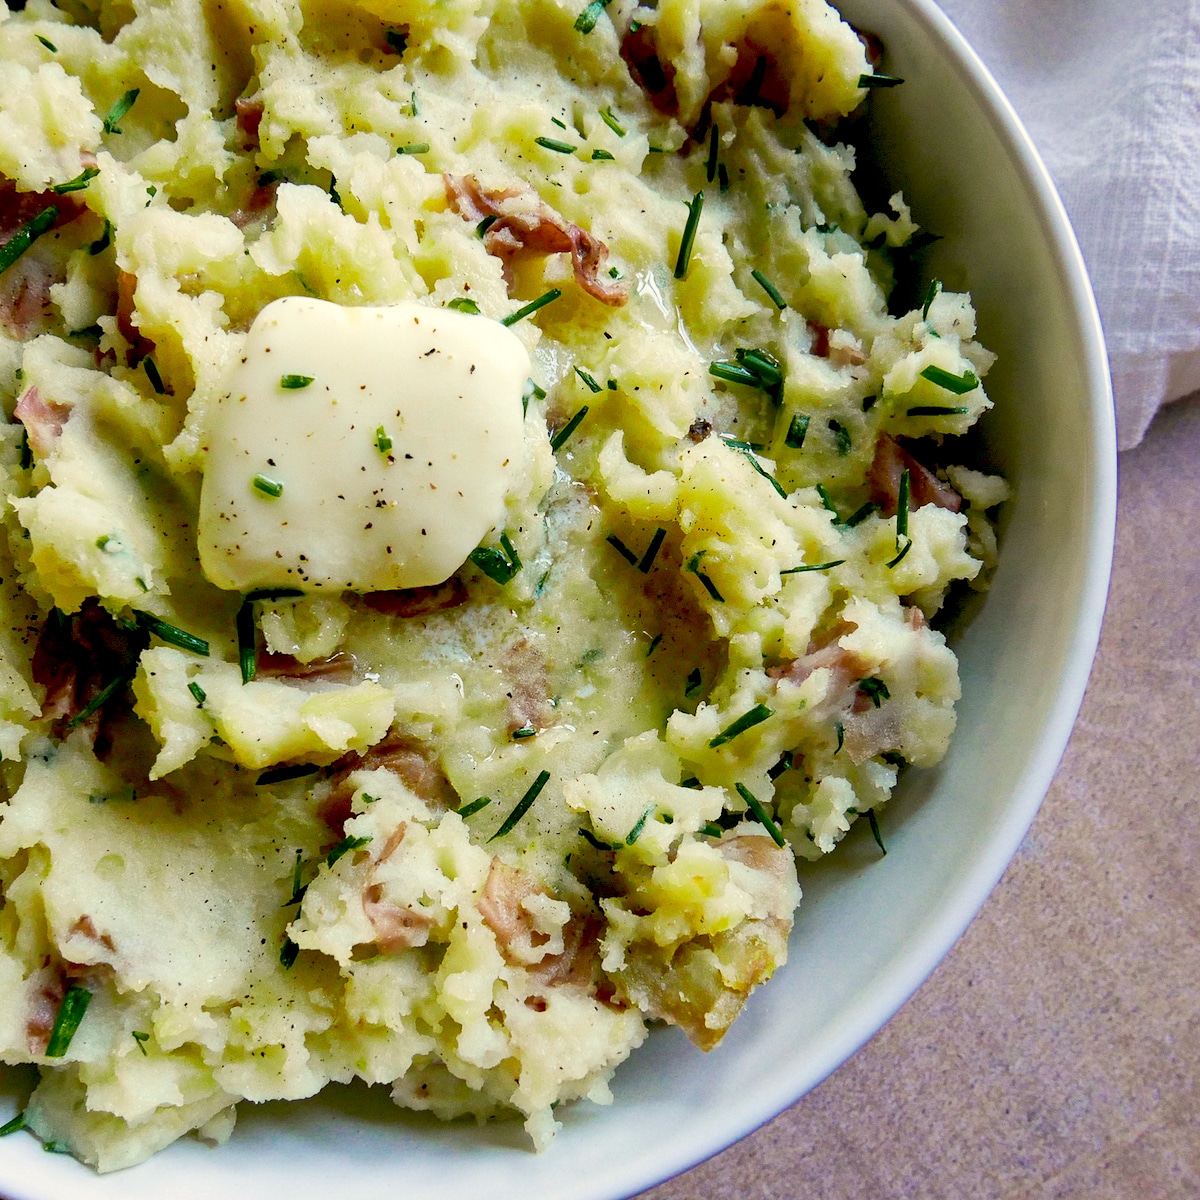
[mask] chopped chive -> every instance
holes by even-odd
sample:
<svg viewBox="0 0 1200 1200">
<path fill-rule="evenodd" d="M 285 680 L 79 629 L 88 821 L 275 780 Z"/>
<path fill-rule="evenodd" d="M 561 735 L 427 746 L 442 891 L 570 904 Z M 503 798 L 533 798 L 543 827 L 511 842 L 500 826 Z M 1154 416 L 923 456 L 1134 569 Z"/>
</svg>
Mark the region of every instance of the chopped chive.
<svg viewBox="0 0 1200 1200">
<path fill-rule="evenodd" d="M 738 718 L 713 738 L 709 741 L 709 748 L 717 748 L 726 744 L 751 728 L 767 720 L 774 714 L 772 709 L 764 704 L 760 703 Z"/>
<path fill-rule="evenodd" d="M 548 393 L 542 388 L 531 378 L 527 380 L 525 391 L 526 396 L 535 398 L 539 400 L 544 400 Z"/>
<path fill-rule="evenodd" d="M 298 390 L 306 388 L 314 382 L 314 377 L 297 374 L 284 374 L 280 380 L 280 387 L 287 390 Z"/>
<path fill-rule="evenodd" d="M 23 428 L 21 437 L 19 465 L 22 469 L 27 470 L 31 468 L 33 464 L 33 456 L 28 437 L 28 431 Z"/>
<path fill-rule="evenodd" d="M 210 647 L 207 641 L 178 628 L 151 614 L 138 610 L 133 610 L 133 617 L 140 627 L 157 636 L 163 641 L 182 649 L 190 651 L 201 656 L 209 656 Z"/>
<path fill-rule="evenodd" d="M 630 565 L 637 566 L 639 561 L 637 555 L 615 535 L 608 535 L 606 540 Z"/>
<path fill-rule="evenodd" d="M 792 417 L 785 439 L 785 445 L 790 448 L 799 450 L 803 447 L 810 420 L 810 416 L 797 414 Z"/>
<path fill-rule="evenodd" d="M 607 380 L 607 386 L 609 390 L 618 391 L 618 385 L 615 379 L 611 378 Z"/>
<path fill-rule="evenodd" d="M 346 836 L 329 851 L 326 857 L 326 862 L 329 867 L 333 867 L 339 859 L 349 852 L 363 848 L 373 839 L 369 836 Z"/>
<path fill-rule="evenodd" d="M 244 600 L 248 602 L 269 601 L 300 597 L 305 594 L 299 589 L 290 587 L 269 588 L 255 589 L 245 593 Z"/>
<path fill-rule="evenodd" d="M 471 562 L 496 583 L 502 586 L 508 583 L 521 569 L 522 563 L 506 534 L 501 534 L 501 550 L 480 546 L 467 557 Z"/>
<path fill-rule="evenodd" d="M 719 838 L 723 835 L 723 831 L 720 826 L 709 821 L 702 826 L 700 832 L 706 836 L 715 838 Z"/>
<path fill-rule="evenodd" d="M 90 255 L 94 256 L 99 254 L 110 245 L 113 229 L 111 222 L 106 219 L 104 223 L 104 228 L 99 238 L 88 246 L 88 251 Z"/>
<path fill-rule="evenodd" d="M 463 806 L 457 810 L 458 815 L 463 818 L 469 817 L 480 811 L 492 802 L 490 797 L 483 796 Z"/>
<path fill-rule="evenodd" d="M 534 802 L 550 778 L 550 773 L 543 769 L 499 828 L 488 840 L 490 842 L 506 835 L 512 830 Z"/>
<path fill-rule="evenodd" d="M 122 674 L 110 682 L 94 697 L 86 704 L 84 708 L 67 722 L 67 730 L 73 729 L 90 717 L 112 698 L 120 688 L 129 684 L 132 678 L 131 674 Z"/>
<path fill-rule="evenodd" d="M 753 348 L 749 349 L 739 348 L 736 352 L 736 358 L 739 364 L 754 373 L 764 388 L 778 387 L 783 381 L 783 371 L 779 362 L 773 355 L 761 349 Z"/>
<path fill-rule="evenodd" d="M 927 289 L 923 300 L 922 309 L 922 319 L 927 321 L 930 308 L 939 293 L 944 289 L 941 280 L 934 279 L 930 283 Z"/>
<path fill-rule="evenodd" d="M 607 109 L 599 110 L 599 114 L 602 120 L 618 137 L 622 137 L 626 136 L 626 131 L 619 123 L 613 114 L 610 105 Z"/>
<path fill-rule="evenodd" d="M 574 154 L 578 147 L 560 140 L 541 136 L 534 138 L 535 143 L 542 147 L 560 154 Z"/>
<path fill-rule="evenodd" d="M 596 849 L 601 851 L 608 852 L 615 851 L 618 847 L 603 841 L 595 836 L 590 830 L 581 827 L 579 831 L 581 836 L 591 845 Z"/>
<path fill-rule="evenodd" d="M 697 778 L 693 776 L 680 781 L 678 786 L 692 790 L 700 790 L 703 786 Z"/>
<path fill-rule="evenodd" d="M 954 374 L 930 363 L 920 373 L 921 377 L 957 395 L 963 395 L 979 387 L 979 380 L 972 371 L 968 370 L 959 375 Z"/>
<path fill-rule="evenodd" d="M 905 468 L 901 474 L 898 492 L 896 523 L 896 549 L 900 550 L 900 539 L 908 537 L 910 491 L 911 487 L 911 476 L 910 469 Z"/>
<path fill-rule="evenodd" d="M 673 276 L 678 280 L 684 279 L 687 274 L 704 201 L 704 191 L 700 191 L 695 194 L 691 203 L 687 205 L 689 211 L 683 232 Z"/>
<path fill-rule="evenodd" d="M 904 82 L 903 78 L 882 74 L 875 73 L 859 75 L 858 86 L 865 89 L 884 88 L 896 87 Z"/>
<path fill-rule="evenodd" d="M 83 1018 L 93 994 L 86 989 L 78 986 L 71 986 L 67 990 L 62 1000 L 51 1031 L 45 1054 L 49 1058 L 62 1057 L 66 1052 Z"/>
<path fill-rule="evenodd" d="M 390 436 L 386 432 L 381 424 L 375 432 L 375 444 L 378 451 L 384 454 L 388 453 L 392 448 L 393 442 Z"/>
<path fill-rule="evenodd" d="M 538 730 L 532 723 L 527 722 L 524 726 L 514 731 L 510 735 L 511 739 L 515 741 L 526 740 L 537 736 Z"/>
<path fill-rule="evenodd" d="M 206 693 L 199 683 L 191 680 L 188 684 L 188 690 L 196 701 L 198 706 L 203 706 L 206 701 L 207 697 Z"/>
<path fill-rule="evenodd" d="M 403 55 L 407 49 L 408 41 L 408 37 L 407 33 L 400 30 L 386 30 L 384 36 L 386 41 L 390 49 L 397 55 Z"/>
<path fill-rule="evenodd" d="M 57 47 L 45 37 L 39 34 L 34 37 L 47 49 L 53 53 L 57 53 Z"/>
<path fill-rule="evenodd" d="M 634 845 L 642 833 L 646 823 L 653 811 L 653 805 L 644 811 L 625 839 L 625 843 L 628 847 Z"/>
<path fill-rule="evenodd" d="M 663 637 L 662 632 L 658 632 L 653 638 L 646 653 L 647 658 L 652 655 L 662 641 Z"/>
<path fill-rule="evenodd" d="M 716 178 L 719 154 L 719 131 L 717 125 L 714 121 L 710 133 L 708 158 L 706 164 L 706 177 L 709 184 L 713 183 Z"/>
<path fill-rule="evenodd" d="M 708 575 L 699 570 L 699 564 L 706 551 L 699 551 L 689 560 L 684 569 L 689 572 L 695 574 L 698 579 L 713 600 L 724 603 L 724 598 Z"/>
<path fill-rule="evenodd" d="M 420 155 L 430 153 L 430 144 L 425 142 L 402 145 L 396 148 L 397 155 Z"/>
<path fill-rule="evenodd" d="M 882 839 L 876 815 L 873 809 L 867 809 L 866 814 L 871 830 L 873 837 L 883 856 L 887 856 L 887 850 Z"/>
<path fill-rule="evenodd" d="M 837 737 L 837 743 L 834 755 L 836 756 L 842 749 L 844 745 L 845 731 L 843 722 L 838 721 L 835 726 Z"/>
<path fill-rule="evenodd" d="M 482 219 L 476 227 L 476 235 L 482 238 L 487 232 L 499 219 L 498 214 L 489 214 Z"/>
<path fill-rule="evenodd" d="M 563 121 L 557 118 L 551 118 L 551 122 L 555 125 L 561 129 L 566 130 L 567 126 Z"/>
<path fill-rule="evenodd" d="M 570 420 L 551 440 L 551 450 L 556 453 L 576 430 L 589 411 L 589 405 L 583 405 Z"/>
<path fill-rule="evenodd" d="M 35 240 L 53 227 L 58 218 L 58 209 L 51 204 L 17 229 L 10 239 L 0 247 L 0 274 L 8 269 L 26 252 Z"/>
<path fill-rule="evenodd" d="M 17 1132 L 26 1128 L 25 1115 L 22 1111 L 0 1127 L 0 1138 L 8 1135 Z"/>
<path fill-rule="evenodd" d="M 907 555 L 913 544 L 911 537 L 894 557 L 886 564 L 887 568 L 891 569 L 897 566 Z"/>
<path fill-rule="evenodd" d="M 932 416 L 965 415 L 969 413 L 969 408 L 961 406 L 914 406 L 906 410 L 906 416 Z"/>
<path fill-rule="evenodd" d="M 792 568 L 786 569 L 780 571 L 781 575 L 827 570 L 844 564 L 845 560 L 835 560 L 818 564 L 807 564 Z"/>
<path fill-rule="evenodd" d="M 829 419 L 828 424 L 830 431 L 834 434 L 837 452 L 841 457 L 849 454 L 852 448 L 852 440 L 850 432 L 839 422 L 835 419 Z"/>
<path fill-rule="evenodd" d="M 775 285 L 760 271 L 755 269 L 750 273 L 754 279 L 766 293 L 773 303 L 781 310 L 785 309 L 788 305 Z"/>
<path fill-rule="evenodd" d="M 459 297 L 450 301 L 447 306 L 450 309 L 472 315 L 479 315 L 481 310 L 478 305 L 473 299 L 466 297 Z"/>
<path fill-rule="evenodd" d="M 245 598 L 237 612 L 235 621 L 239 666 L 243 685 L 255 680 L 257 665 L 256 632 L 254 620 L 253 602 Z"/>
<path fill-rule="evenodd" d="M 148 1057 L 148 1053 L 145 1048 L 145 1044 L 150 1038 L 149 1032 L 135 1031 L 130 1032 L 132 1037 L 143 1055 Z"/>
<path fill-rule="evenodd" d="M 890 693 L 885 682 L 877 677 L 868 677 L 859 681 L 857 690 L 870 699 L 876 708 L 881 707 L 882 700 L 890 698 Z"/>
<path fill-rule="evenodd" d="M 574 27 L 576 31 L 586 35 L 593 30 L 600 16 L 611 0 L 592 0 L 575 20 Z"/>
<path fill-rule="evenodd" d="M 823 484 L 817 484 L 816 489 L 825 509 L 830 512 L 840 521 L 840 516 L 837 509 Z"/>
<path fill-rule="evenodd" d="M 285 969 L 290 969 L 294 964 L 299 952 L 299 946 L 288 937 L 286 935 L 279 956 L 279 961 Z"/>
<path fill-rule="evenodd" d="M 603 389 L 591 374 L 577 366 L 574 369 L 576 374 L 584 383 L 594 395 Z"/>
<path fill-rule="evenodd" d="M 839 522 L 848 528 L 854 528 L 869 516 L 880 510 L 880 505 L 874 501 L 865 503 L 844 521 Z"/>
<path fill-rule="evenodd" d="M 508 327 L 518 322 L 561 297 L 562 293 L 559 288 L 552 288 L 541 296 L 520 308 L 515 312 L 501 319 L 501 324 Z"/>
<path fill-rule="evenodd" d="M 792 769 L 794 765 L 794 753 L 791 751 L 785 751 L 777 762 L 768 772 L 768 777 L 773 781 L 788 770 Z"/>
<path fill-rule="evenodd" d="M 77 176 L 71 180 L 51 187 L 51 191 L 56 194 L 66 194 L 85 189 L 91 180 L 99 174 L 99 169 L 95 167 L 87 167 Z"/>
<path fill-rule="evenodd" d="M 780 497 L 786 499 L 787 493 L 774 477 L 761 466 L 751 445 L 729 438 L 721 437 L 725 444 L 743 455 L 757 473 L 769 482 Z"/>
<path fill-rule="evenodd" d="M 753 387 L 759 387 L 759 379 L 752 371 L 734 362 L 726 360 L 720 360 L 710 363 L 709 374 L 721 380 Z"/>
<path fill-rule="evenodd" d="M 72 1152 L 68 1143 L 53 1139 L 43 1143 L 42 1149 L 47 1153 L 66 1154 L 71 1154 Z"/>
<path fill-rule="evenodd" d="M 314 764 L 293 764 L 268 769 L 260 773 L 255 782 L 255 786 L 266 786 L 316 774 L 320 771 L 320 767 Z"/>
<path fill-rule="evenodd" d="M 123 94 L 113 105 L 103 121 L 103 131 L 108 134 L 121 134 L 122 132 L 117 123 L 127 115 L 140 94 L 140 89 L 133 88 Z"/>
<path fill-rule="evenodd" d="M 730 180 L 726 164 L 723 162 L 718 165 L 718 173 L 719 189 L 722 194 L 728 192 L 730 185 Z"/>
<path fill-rule="evenodd" d="M 702 675 L 700 669 L 697 667 L 690 672 L 686 679 L 684 692 L 685 698 L 689 698 L 699 690 L 702 684 Z"/>
<path fill-rule="evenodd" d="M 283 483 L 261 474 L 257 474 L 253 477 L 252 484 L 253 488 L 267 496 L 277 498 L 282 495 L 284 488 Z"/>
<path fill-rule="evenodd" d="M 301 902 L 307 889 L 307 885 L 302 885 L 303 857 L 302 851 L 297 849 L 295 853 L 295 861 L 292 880 L 292 892 L 290 898 L 280 907 L 285 908 Z"/>
<path fill-rule="evenodd" d="M 666 529 L 658 527 L 641 561 L 637 563 L 638 570 L 644 574 L 649 573 L 666 535 Z"/>
<path fill-rule="evenodd" d="M 600 148 L 595 148 L 592 152 L 591 157 L 593 161 L 615 161 L 615 156 L 607 150 Z"/>
<path fill-rule="evenodd" d="M 896 751 L 885 751 L 880 756 L 885 762 L 898 768 L 904 767 L 908 765 L 907 761 L 902 754 Z"/>
<path fill-rule="evenodd" d="M 755 818 L 766 828 L 772 839 L 780 848 L 784 848 L 786 844 L 784 837 L 776 824 L 768 814 L 763 805 L 746 786 L 739 782 L 735 786 L 738 793 L 746 803 Z"/>
<path fill-rule="evenodd" d="M 142 365 L 154 391 L 158 395 L 166 394 L 166 390 L 160 373 L 156 365 L 151 357 L 147 356 L 143 361 Z"/>
<path fill-rule="evenodd" d="M 414 119 L 420 115 L 416 90 L 411 91 L 410 108 L 410 114 Z"/>
</svg>

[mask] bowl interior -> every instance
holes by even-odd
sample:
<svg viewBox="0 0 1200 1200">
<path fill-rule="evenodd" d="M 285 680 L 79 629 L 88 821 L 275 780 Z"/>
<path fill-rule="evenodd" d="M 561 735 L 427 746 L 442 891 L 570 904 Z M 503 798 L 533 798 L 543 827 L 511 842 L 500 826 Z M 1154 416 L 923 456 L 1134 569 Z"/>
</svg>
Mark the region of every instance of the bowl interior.
<svg viewBox="0 0 1200 1200">
<path fill-rule="evenodd" d="M 882 819 L 889 855 L 881 860 L 867 833 L 857 828 L 831 862 L 801 873 L 805 894 L 791 943 L 791 961 L 752 1001 L 719 1049 L 704 1056 L 674 1030 L 658 1030 L 616 1077 L 614 1107 L 577 1106 L 561 1115 L 566 1126 L 546 1155 L 530 1154 L 518 1124 L 446 1126 L 395 1110 L 383 1091 L 337 1087 L 302 1105 L 243 1106 L 235 1138 L 218 1152 L 184 1141 L 136 1170 L 103 1179 L 21 1137 L 0 1143 L 0 1187 L 11 1200 L 240 1196 L 324 1200 L 351 1182 L 359 1200 L 381 1197 L 612 1200 L 651 1185 L 735 1141 L 811 1088 L 882 1025 L 937 964 L 981 905 L 1020 841 L 1053 775 L 1082 696 L 1099 630 L 1110 563 L 1115 495 L 1115 446 L 1103 340 L 1082 262 L 1055 194 L 1008 106 L 952 26 L 928 0 L 845 0 L 840 6 L 854 24 L 881 34 L 888 49 L 887 69 L 908 82 L 874 97 L 872 119 L 888 178 L 904 191 L 922 225 L 944 236 L 928 255 L 931 273 L 974 295 L 983 341 L 1001 355 L 987 387 L 999 404 L 984 422 L 987 453 L 1015 488 L 1004 522 L 1003 560 L 988 599 L 957 637 L 964 690 L 955 742 L 940 769 L 910 774 Z M 9 1072 L 3 1088 L 20 1095 L 24 1077 Z"/>
</svg>

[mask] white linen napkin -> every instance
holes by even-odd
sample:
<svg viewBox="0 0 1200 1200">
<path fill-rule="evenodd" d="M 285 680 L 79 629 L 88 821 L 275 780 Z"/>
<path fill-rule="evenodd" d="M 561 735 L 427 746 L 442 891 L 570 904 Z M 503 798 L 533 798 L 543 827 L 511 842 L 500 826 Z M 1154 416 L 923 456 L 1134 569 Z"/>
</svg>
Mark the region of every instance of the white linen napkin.
<svg viewBox="0 0 1200 1200">
<path fill-rule="evenodd" d="M 1106 333 L 1112 369 L 1120 448 L 1136 446 L 1162 403 L 1200 390 L 1200 0 L 938 0 L 996 77 L 1026 125 L 1060 191 L 1087 261 Z"/>
</svg>

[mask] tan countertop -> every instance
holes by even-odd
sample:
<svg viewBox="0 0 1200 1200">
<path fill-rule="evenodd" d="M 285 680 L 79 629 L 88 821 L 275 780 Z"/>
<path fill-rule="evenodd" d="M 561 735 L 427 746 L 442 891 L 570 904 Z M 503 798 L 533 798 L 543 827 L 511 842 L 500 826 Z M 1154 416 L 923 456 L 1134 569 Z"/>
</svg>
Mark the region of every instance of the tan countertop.
<svg viewBox="0 0 1200 1200">
<path fill-rule="evenodd" d="M 1200 552 L 1200 396 L 1165 409 L 1140 447 L 1122 455 L 1117 541 L 1111 593 L 1098 656 L 1076 728 L 1047 799 L 1013 862 L 974 923 L 932 977 L 878 1035 L 820 1086 L 771 1123 L 719 1156 L 643 1196 L 649 1200 L 1199 1200 L 1200 1177 Z"/>
</svg>

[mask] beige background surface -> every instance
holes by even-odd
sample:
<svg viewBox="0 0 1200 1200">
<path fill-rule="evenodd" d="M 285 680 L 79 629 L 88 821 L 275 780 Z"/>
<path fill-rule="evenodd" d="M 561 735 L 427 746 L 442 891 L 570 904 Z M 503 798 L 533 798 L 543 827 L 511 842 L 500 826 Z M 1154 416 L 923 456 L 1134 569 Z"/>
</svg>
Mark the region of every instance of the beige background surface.
<svg viewBox="0 0 1200 1200">
<path fill-rule="evenodd" d="M 642 1200 L 1099 1200 L 1200 1200 L 1200 551 L 1200 397 L 1164 410 L 1141 447 L 1122 455 L 1117 543 L 1111 593 L 1096 665 L 1075 731 L 1051 791 L 1008 872 L 951 955 L 885 1029 L 824 1083 L 773 1122 L 714 1159 L 646 1194 Z"/>
</svg>

